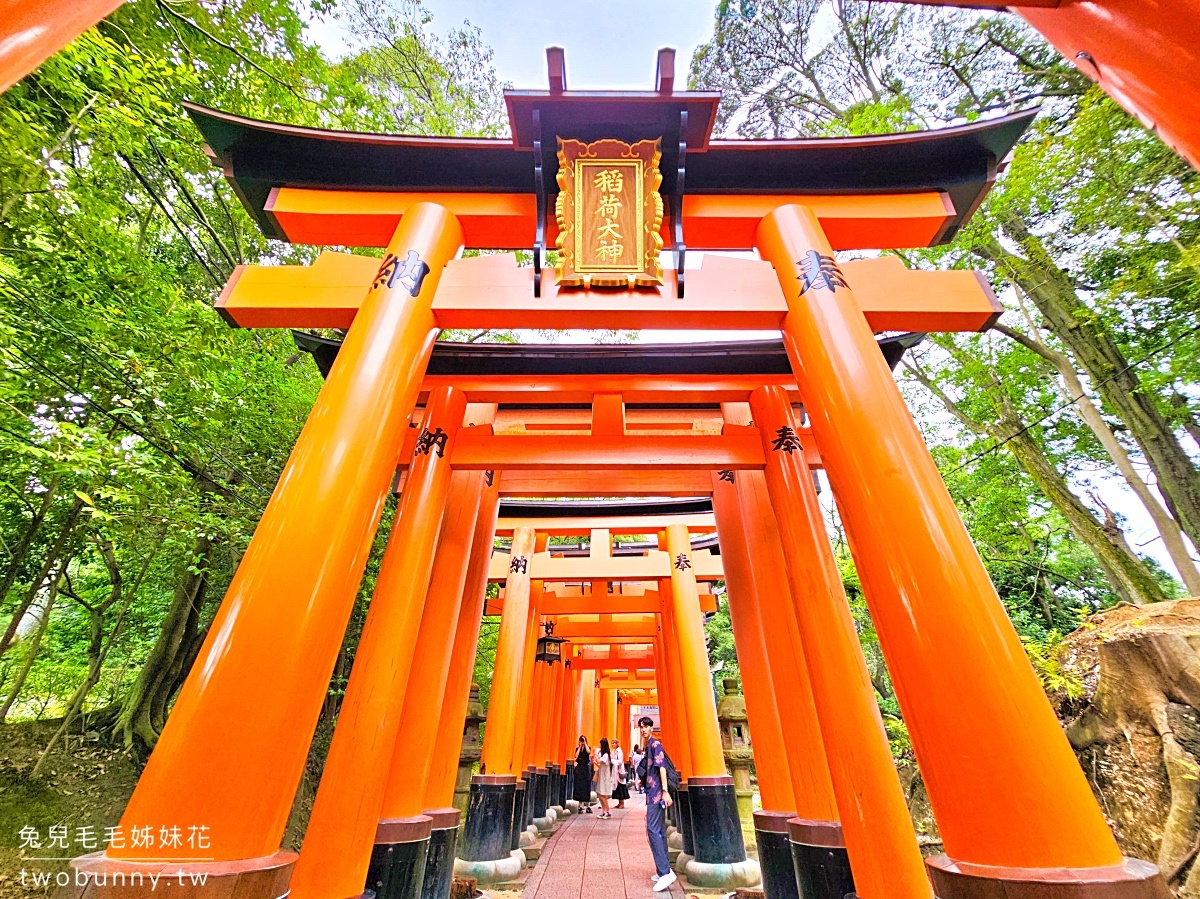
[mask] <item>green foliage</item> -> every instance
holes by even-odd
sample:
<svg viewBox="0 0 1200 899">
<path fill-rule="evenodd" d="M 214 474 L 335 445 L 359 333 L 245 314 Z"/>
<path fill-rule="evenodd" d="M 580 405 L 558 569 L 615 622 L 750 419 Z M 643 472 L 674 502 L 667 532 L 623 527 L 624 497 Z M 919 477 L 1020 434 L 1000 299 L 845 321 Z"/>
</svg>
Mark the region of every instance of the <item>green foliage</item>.
<svg viewBox="0 0 1200 899">
<path fill-rule="evenodd" d="M 1023 643 L 1043 687 L 1049 693 L 1063 692 L 1069 699 L 1076 699 L 1082 696 L 1084 686 L 1080 679 L 1072 673 L 1063 670 L 1060 659 L 1060 653 L 1063 643 L 1063 635 L 1056 630 L 1050 630 L 1041 641 L 1023 637 Z"/>
<path fill-rule="evenodd" d="M 431 130 L 494 134 L 499 88 L 477 33 L 465 28 L 439 39 L 420 5 L 407 3 L 372 27 L 403 27 L 403 46 L 385 45 L 360 27 L 380 4 L 352 3 L 343 12 L 359 18 L 356 51 L 345 61 L 326 60 L 308 32 L 308 20 L 332 12 L 333 4 L 296 5 L 285 0 L 233 0 L 222 4 L 133 0 L 0 97 L 0 474 L 0 634 L 11 619 L 21 625 L 10 649 L 0 642 L 0 702 L 29 660 L 27 677 L 8 714 L 12 717 L 61 716 L 82 683 L 83 707 L 108 723 L 129 694 L 185 585 L 203 580 L 179 653 L 193 653 L 248 542 L 320 386 L 320 376 L 285 331 L 230 330 L 212 311 L 213 298 L 239 263 L 307 261 L 314 251 L 265 239 L 208 159 L 180 104 L 186 100 L 244 115 L 298 124 L 390 132 L 404 125 L 398 111 Z M 379 539 L 349 626 L 326 712 L 335 714 L 383 548 Z M 423 92 L 399 78 L 399 57 L 437 91 Z M 49 616 L 36 613 L 57 592 Z M 381 534 L 395 510 L 389 502 Z"/>
<path fill-rule="evenodd" d="M 709 617 L 705 624 L 705 629 L 710 665 L 714 680 L 714 690 L 721 696 L 720 683 L 724 678 L 735 678 L 740 680 L 740 669 L 738 665 L 724 581 L 714 584 L 714 591 L 720 594 L 717 611 Z"/>
</svg>

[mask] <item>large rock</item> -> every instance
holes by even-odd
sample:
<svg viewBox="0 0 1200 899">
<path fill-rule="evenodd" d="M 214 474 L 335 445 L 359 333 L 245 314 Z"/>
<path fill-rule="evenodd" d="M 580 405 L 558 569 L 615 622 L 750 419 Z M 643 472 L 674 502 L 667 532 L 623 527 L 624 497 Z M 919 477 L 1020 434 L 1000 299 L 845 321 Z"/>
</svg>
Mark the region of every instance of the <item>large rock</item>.
<svg viewBox="0 0 1200 899">
<path fill-rule="evenodd" d="M 1200 878 L 1195 863 L 1200 827 L 1200 600 L 1191 599 L 1137 606 L 1123 604 L 1090 617 L 1084 625 L 1066 637 L 1056 656 L 1042 667 L 1054 688 L 1050 694 L 1085 773 L 1125 854 L 1155 861 L 1184 898 L 1200 899 Z"/>
</svg>

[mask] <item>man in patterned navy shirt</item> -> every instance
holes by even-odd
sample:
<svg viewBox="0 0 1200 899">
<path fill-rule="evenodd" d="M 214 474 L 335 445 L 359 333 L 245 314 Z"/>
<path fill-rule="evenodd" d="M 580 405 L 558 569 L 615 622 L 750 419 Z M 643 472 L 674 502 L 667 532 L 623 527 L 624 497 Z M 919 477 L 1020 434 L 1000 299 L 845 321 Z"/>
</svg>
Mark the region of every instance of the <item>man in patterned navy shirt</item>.
<svg viewBox="0 0 1200 899">
<path fill-rule="evenodd" d="M 653 736 L 653 719 L 645 715 L 638 721 L 640 733 L 645 747 L 645 766 L 646 824 L 647 834 L 656 869 L 654 891 L 659 892 L 667 889 L 677 878 L 670 866 L 667 848 L 666 825 L 666 811 L 674 802 L 667 787 L 668 782 L 666 754 L 660 741 Z"/>
</svg>

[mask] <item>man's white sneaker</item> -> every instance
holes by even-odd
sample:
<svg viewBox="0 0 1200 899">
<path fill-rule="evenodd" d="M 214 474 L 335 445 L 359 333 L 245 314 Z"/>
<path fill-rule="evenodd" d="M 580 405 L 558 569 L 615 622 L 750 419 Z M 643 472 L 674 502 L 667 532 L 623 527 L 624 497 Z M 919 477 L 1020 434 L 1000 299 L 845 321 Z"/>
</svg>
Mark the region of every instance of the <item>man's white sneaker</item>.
<svg viewBox="0 0 1200 899">
<path fill-rule="evenodd" d="M 667 890 L 677 879 L 677 875 L 672 871 L 661 877 L 657 878 L 653 888 L 654 892 L 661 892 Z"/>
</svg>

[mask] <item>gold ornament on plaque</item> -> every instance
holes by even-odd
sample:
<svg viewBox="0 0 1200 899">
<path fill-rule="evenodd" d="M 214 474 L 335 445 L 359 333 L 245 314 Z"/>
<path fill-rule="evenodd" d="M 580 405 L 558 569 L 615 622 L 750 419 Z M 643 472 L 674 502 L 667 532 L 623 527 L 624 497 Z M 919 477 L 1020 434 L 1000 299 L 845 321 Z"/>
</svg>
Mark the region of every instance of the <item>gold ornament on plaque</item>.
<svg viewBox="0 0 1200 899">
<path fill-rule="evenodd" d="M 663 285 L 663 275 L 659 257 L 663 244 L 660 232 L 664 206 L 658 189 L 662 180 L 660 169 L 661 140 L 644 140 L 631 145 L 613 138 L 587 143 L 559 138 L 556 213 L 559 231 L 556 245 L 560 256 L 555 278 L 559 287 L 649 287 Z"/>
</svg>

